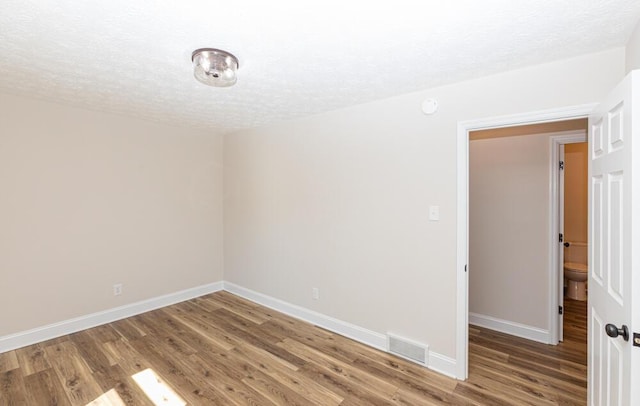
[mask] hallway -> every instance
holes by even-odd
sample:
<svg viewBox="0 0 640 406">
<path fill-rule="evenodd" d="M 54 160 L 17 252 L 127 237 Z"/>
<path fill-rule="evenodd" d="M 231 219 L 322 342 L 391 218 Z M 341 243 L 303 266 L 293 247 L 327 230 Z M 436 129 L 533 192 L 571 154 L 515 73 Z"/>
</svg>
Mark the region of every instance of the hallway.
<svg viewBox="0 0 640 406">
<path fill-rule="evenodd" d="M 554 404 L 571 405 L 585 405 L 587 400 L 587 303 L 565 298 L 564 333 L 564 341 L 556 346 L 543 344 L 474 326 L 469 326 L 469 380 L 463 385 L 458 385 L 456 392 L 462 396 L 461 389 L 468 393 L 468 399 L 477 401 L 480 396 L 486 398 L 486 404 L 499 405 L 529 404 L 534 405 Z"/>
</svg>

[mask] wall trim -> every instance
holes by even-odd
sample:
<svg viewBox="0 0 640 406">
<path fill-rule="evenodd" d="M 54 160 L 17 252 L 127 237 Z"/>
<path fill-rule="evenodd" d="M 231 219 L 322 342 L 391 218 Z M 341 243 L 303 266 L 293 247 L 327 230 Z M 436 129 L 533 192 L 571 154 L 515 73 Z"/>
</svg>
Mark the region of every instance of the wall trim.
<svg viewBox="0 0 640 406">
<path fill-rule="evenodd" d="M 241 297 L 264 306 L 296 318 L 340 334 L 380 350 L 386 351 L 387 339 L 386 335 L 369 330 L 325 315 L 263 294 L 240 286 L 229 282 L 224 282 L 224 290 Z"/>
<path fill-rule="evenodd" d="M 387 352 L 387 336 L 335 318 L 292 304 L 240 286 L 229 282 L 224 282 L 224 290 L 253 302 L 315 325 L 326 329 L 382 351 Z M 439 354 L 429 350 L 429 358 L 426 367 L 442 374 L 455 378 L 456 376 L 456 363 L 455 359 Z"/>
<path fill-rule="evenodd" d="M 469 323 L 481 327 L 512 335 L 546 344 L 551 344 L 550 338 L 551 339 L 549 330 L 546 330 L 531 326 L 506 320 L 496 318 L 489 316 L 473 313 L 469 313 Z"/>
<path fill-rule="evenodd" d="M 9 351 L 98 326 L 212 293 L 224 290 L 253 302 L 326 329 L 387 353 L 387 336 L 358 326 L 251 290 L 229 282 L 220 281 L 172 293 L 55 323 L 9 335 L 0 337 L 0 353 Z M 419 364 L 442 374 L 456 378 L 456 360 L 429 350 L 428 365 Z"/>
<path fill-rule="evenodd" d="M 129 317 L 194 298 L 219 291 L 223 289 L 223 282 L 216 282 L 152 298 L 102 311 L 70 319 L 9 335 L 0 337 L 0 353 L 12 350 L 44 341 Z"/>
<path fill-rule="evenodd" d="M 456 374 L 456 360 L 453 358 L 445 356 L 441 354 L 429 351 L 429 356 L 427 368 L 447 376 L 457 379 Z"/>
</svg>

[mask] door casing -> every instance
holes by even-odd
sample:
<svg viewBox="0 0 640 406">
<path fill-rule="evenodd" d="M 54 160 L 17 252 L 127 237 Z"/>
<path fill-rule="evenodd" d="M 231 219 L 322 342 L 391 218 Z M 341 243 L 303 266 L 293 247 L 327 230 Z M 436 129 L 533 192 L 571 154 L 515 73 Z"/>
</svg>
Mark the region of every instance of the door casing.
<svg viewBox="0 0 640 406">
<path fill-rule="evenodd" d="M 560 215 L 561 203 L 560 195 L 563 194 L 562 186 L 559 181 L 561 172 L 558 163 L 561 160 L 560 147 L 569 144 L 574 143 L 587 142 L 587 136 L 586 131 L 573 131 L 564 133 L 564 134 L 550 137 L 550 218 L 550 226 L 551 234 L 549 250 L 551 255 L 549 265 L 550 271 L 555 273 L 555 277 L 556 283 L 550 283 L 550 310 L 554 310 L 563 305 L 563 273 L 564 271 L 562 257 L 563 251 L 563 245 L 554 237 L 559 235 L 563 231 L 562 219 Z M 550 312 L 549 344 L 556 344 L 563 339 L 562 326 L 563 319 L 558 313 Z"/>
</svg>

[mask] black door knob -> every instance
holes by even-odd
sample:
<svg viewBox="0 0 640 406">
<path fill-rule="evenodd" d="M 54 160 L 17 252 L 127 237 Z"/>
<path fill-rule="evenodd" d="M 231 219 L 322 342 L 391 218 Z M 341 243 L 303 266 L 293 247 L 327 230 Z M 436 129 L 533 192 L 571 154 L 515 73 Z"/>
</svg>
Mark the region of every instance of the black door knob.
<svg viewBox="0 0 640 406">
<path fill-rule="evenodd" d="M 619 328 L 612 324 L 607 324 L 605 327 L 606 334 L 610 337 L 614 338 L 620 336 L 622 336 L 625 341 L 629 341 L 629 331 L 627 326 L 622 324 L 622 328 Z"/>
</svg>

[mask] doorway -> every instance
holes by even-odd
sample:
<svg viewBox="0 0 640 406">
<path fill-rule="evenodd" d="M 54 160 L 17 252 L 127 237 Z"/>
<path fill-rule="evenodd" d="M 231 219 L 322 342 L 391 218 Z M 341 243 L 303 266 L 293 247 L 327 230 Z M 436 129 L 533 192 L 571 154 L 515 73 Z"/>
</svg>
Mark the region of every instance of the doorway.
<svg viewBox="0 0 640 406">
<path fill-rule="evenodd" d="M 579 142 L 586 142 L 586 118 L 566 121 L 474 131 L 469 133 L 469 270 L 469 322 L 473 325 L 548 344 L 556 344 L 562 339 L 563 279 L 563 253 L 575 254 L 571 260 L 577 262 L 581 254 L 581 263 L 586 265 L 587 187 L 586 149 L 581 156 L 583 165 L 578 165 L 579 151 L 572 152 L 570 147 Z M 559 200 L 570 204 L 566 218 L 570 227 L 566 232 L 573 242 L 571 247 L 565 249 L 558 236 L 565 232 L 562 217 L 564 204 L 555 202 Z M 563 158 L 565 146 L 571 169 L 559 170 L 558 164 Z M 549 282 L 550 276 L 559 282 L 555 288 Z M 565 187 L 569 187 L 570 194 L 563 200 Z M 562 182 L 565 173 L 569 175 L 566 182 Z M 581 213 L 580 224 L 575 223 Z M 556 309 L 555 315 L 549 309 Z"/>
<path fill-rule="evenodd" d="M 552 235 L 558 235 L 558 245 L 552 255 L 552 260 L 556 262 L 558 271 L 558 296 L 559 314 L 556 336 L 552 337 L 552 345 L 563 341 L 566 321 L 565 316 L 568 306 L 572 309 L 571 318 L 579 317 L 581 321 L 583 314 L 576 314 L 576 310 L 583 307 L 580 303 L 571 303 L 574 301 L 585 302 L 587 298 L 587 268 L 588 248 L 589 244 L 587 227 L 588 219 L 588 147 L 585 133 L 565 136 L 552 137 L 552 165 L 557 162 L 552 168 L 552 211 L 558 214 L 552 222 Z M 571 279 L 567 279 L 565 269 L 568 269 Z"/>
<path fill-rule="evenodd" d="M 520 124 L 550 122 L 589 117 L 589 235 L 590 241 L 589 264 L 588 339 L 589 401 L 595 404 L 638 404 L 640 392 L 634 384 L 640 374 L 640 365 L 632 347 L 640 344 L 640 340 L 632 341 L 630 333 L 639 320 L 640 306 L 631 298 L 639 296 L 640 283 L 631 277 L 635 265 L 632 246 L 640 231 L 640 223 L 632 220 L 631 213 L 638 196 L 632 192 L 637 189 L 638 166 L 633 164 L 633 156 L 638 154 L 640 146 L 632 142 L 638 132 L 640 104 L 631 102 L 640 95 L 640 72 L 636 70 L 629 73 L 600 103 L 497 118 L 458 122 L 457 151 L 457 250 L 456 273 L 457 287 L 456 375 L 460 380 L 468 377 L 468 347 L 469 343 L 468 310 L 468 275 L 467 271 L 468 249 L 468 135 L 470 131 L 489 128 L 513 126 Z M 550 284 L 557 284 L 556 278 L 550 278 Z"/>
<path fill-rule="evenodd" d="M 530 133 L 531 129 L 525 127 L 531 125 L 556 125 L 560 122 L 566 122 L 579 119 L 584 120 L 593 109 L 595 105 L 586 105 L 577 107 L 497 118 L 488 120 L 479 120 L 458 123 L 458 173 L 457 250 L 457 279 L 459 288 L 457 299 L 457 314 L 459 322 L 464 324 L 459 327 L 457 334 L 456 347 L 459 361 L 455 375 L 460 379 L 466 379 L 468 374 L 469 304 L 468 300 L 469 290 L 469 272 L 473 272 L 472 268 L 467 269 L 467 260 L 469 252 L 469 208 L 468 204 L 469 188 L 469 133 L 476 131 L 495 129 L 501 131 L 512 131 L 517 128 Z M 552 262 L 549 258 L 547 281 L 549 288 L 549 292 L 558 292 L 559 286 L 559 279 L 556 266 L 559 262 Z M 556 320 L 558 316 L 558 295 L 551 299 L 557 304 L 548 306 L 548 320 Z M 557 324 L 551 322 L 549 328 L 552 336 L 557 337 Z M 551 219 L 549 219 L 549 229 L 551 229 Z M 554 248 L 558 241 L 554 240 Z"/>
</svg>

